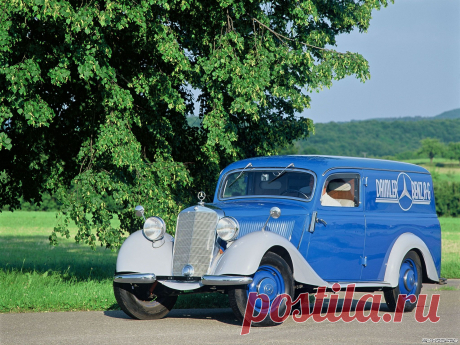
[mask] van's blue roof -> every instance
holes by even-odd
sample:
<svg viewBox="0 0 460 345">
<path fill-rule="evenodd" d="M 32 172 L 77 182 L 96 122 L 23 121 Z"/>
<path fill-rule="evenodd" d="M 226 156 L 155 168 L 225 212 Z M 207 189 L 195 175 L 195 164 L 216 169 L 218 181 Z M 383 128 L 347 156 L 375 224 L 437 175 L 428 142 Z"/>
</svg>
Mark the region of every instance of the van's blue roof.
<svg viewBox="0 0 460 345">
<path fill-rule="evenodd" d="M 252 163 L 252 167 L 270 167 L 283 168 L 294 162 L 294 168 L 300 168 L 312 170 L 318 175 L 322 174 L 327 170 L 331 168 L 347 168 L 370 169 L 399 171 L 425 173 L 429 173 L 426 169 L 420 166 L 413 164 L 394 161 L 379 159 L 362 158 L 338 156 L 306 155 L 286 155 L 282 156 L 272 156 L 248 158 L 231 164 L 224 169 L 224 173 L 231 170 L 245 167 L 248 163 Z"/>
</svg>

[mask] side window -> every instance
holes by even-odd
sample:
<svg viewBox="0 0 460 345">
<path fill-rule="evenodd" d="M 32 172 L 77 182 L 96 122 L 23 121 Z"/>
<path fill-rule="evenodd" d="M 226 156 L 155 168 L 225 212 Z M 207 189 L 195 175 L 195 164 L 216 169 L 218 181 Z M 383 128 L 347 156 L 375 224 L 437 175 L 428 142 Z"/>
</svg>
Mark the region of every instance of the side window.
<svg viewBox="0 0 460 345">
<path fill-rule="evenodd" d="M 359 174 L 334 174 L 329 176 L 323 187 L 321 199 L 321 205 L 325 206 L 346 207 L 359 207 Z"/>
</svg>

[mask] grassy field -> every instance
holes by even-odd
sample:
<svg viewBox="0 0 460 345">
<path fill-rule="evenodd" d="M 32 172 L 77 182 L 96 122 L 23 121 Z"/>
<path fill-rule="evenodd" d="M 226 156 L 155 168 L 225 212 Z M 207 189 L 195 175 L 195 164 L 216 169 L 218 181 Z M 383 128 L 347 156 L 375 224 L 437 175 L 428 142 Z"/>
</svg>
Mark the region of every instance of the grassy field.
<svg viewBox="0 0 460 345">
<path fill-rule="evenodd" d="M 54 212 L 2 212 L 0 216 L 0 284 L 0 313 L 11 312 L 44 311 L 103 310 L 118 309 L 112 290 L 112 277 L 115 269 L 116 253 L 101 247 L 94 251 L 86 245 L 74 243 L 73 239 L 61 239 L 60 244 L 55 247 L 49 245 L 48 237 L 56 221 Z M 442 269 L 441 276 L 448 278 L 460 278 L 460 219 L 442 218 L 441 223 L 443 233 L 442 244 Z M 208 308 L 228 306 L 227 296 L 218 294 L 180 296 L 175 308 Z M 75 233 L 76 229 L 70 229 Z"/>
<path fill-rule="evenodd" d="M 433 177 L 439 180 L 443 181 L 456 182 L 460 182 L 460 162 L 456 160 L 450 160 L 443 158 L 434 158 L 432 165 L 427 157 L 418 159 L 406 160 L 406 162 L 419 165 L 429 170 Z"/>
<path fill-rule="evenodd" d="M 441 277 L 448 278 L 460 278 L 460 218 L 440 218 L 441 227 L 442 233 L 442 253 L 441 257 L 442 261 L 441 272 Z"/>
<path fill-rule="evenodd" d="M 73 238 L 69 239 L 62 238 L 58 246 L 50 246 L 48 238 L 56 221 L 54 212 L 2 212 L 0 216 L 0 281 L 0 313 L 11 312 L 44 311 L 103 310 L 119 309 L 113 294 L 112 285 L 112 279 L 115 268 L 117 252 L 102 248 L 93 251 L 89 246 L 75 243 Z M 224 307 L 228 305 L 227 297 L 219 294 L 180 296 L 175 308 L 206 307 Z M 76 228 L 71 228 L 71 233 L 76 233 Z"/>
</svg>

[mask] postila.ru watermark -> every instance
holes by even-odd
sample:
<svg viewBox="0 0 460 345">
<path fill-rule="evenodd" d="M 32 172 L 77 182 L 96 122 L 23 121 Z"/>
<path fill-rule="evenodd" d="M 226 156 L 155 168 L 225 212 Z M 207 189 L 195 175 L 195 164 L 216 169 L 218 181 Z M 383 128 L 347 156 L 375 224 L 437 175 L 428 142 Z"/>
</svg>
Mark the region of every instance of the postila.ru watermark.
<svg viewBox="0 0 460 345">
<path fill-rule="evenodd" d="M 316 322 L 322 322 L 326 320 L 330 322 L 336 322 L 340 320 L 346 322 L 350 322 L 356 320 L 361 323 L 369 321 L 378 322 L 382 320 L 387 323 L 392 322 L 398 323 L 402 322 L 404 307 L 406 302 L 415 303 L 417 299 L 415 295 L 399 295 L 396 308 L 394 314 L 390 313 L 386 313 L 381 316 L 379 314 L 382 296 L 381 294 L 364 294 L 358 301 L 355 308 L 355 313 L 351 315 L 353 298 L 355 290 L 355 284 L 351 284 L 346 287 L 345 296 L 342 307 L 340 312 L 336 312 L 339 299 L 339 295 L 335 294 L 330 295 L 326 294 L 326 287 L 319 287 L 314 295 L 315 297 L 315 302 L 312 309 L 310 308 L 309 293 L 301 293 L 296 300 L 292 301 L 291 297 L 287 294 L 282 294 L 277 296 L 271 305 L 267 295 L 251 292 L 248 297 L 242 328 L 241 335 L 249 334 L 252 323 L 262 322 L 266 317 L 270 317 L 273 322 L 282 323 L 291 315 L 292 307 L 300 302 L 300 308 L 296 308 L 292 313 L 292 317 L 295 322 L 300 323 L 304 322 L 311 318 Z M 429 305 L 428 312 L 424 316 L 424 309 L 427 299 L 427 294 L 420 294 L 418 298 L 415 313 L 415 320 L 422 323 L 428 321 L 435 323 L 438 322 L 440 318 L 437 313 L 440 298 L 440 294 L 433 294 Z M 323 307 L 323 303 L 326 298 L 330 298 L 325 315 L 321 314 Z M 365 305 L 369 300 L 372 304 L 369 312 L 365 315 Z M 340 284 L 336 283 L 332 287 L 333 292 L 339 292 L 341 288 Z M 260 312 L 255 311 L 256 300 L 261 300 Z M 280 310 L 280 306 L 285 299 L 285 306 L 283 315 L 279 315 Z"/>
</svg>

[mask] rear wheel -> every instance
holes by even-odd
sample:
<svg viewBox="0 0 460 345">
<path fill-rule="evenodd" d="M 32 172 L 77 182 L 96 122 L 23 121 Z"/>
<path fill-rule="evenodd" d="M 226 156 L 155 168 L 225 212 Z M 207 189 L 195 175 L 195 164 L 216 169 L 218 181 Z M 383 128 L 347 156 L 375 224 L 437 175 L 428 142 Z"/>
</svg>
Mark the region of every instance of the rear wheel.
<svg viewBox="0 0 460 345">
<path fill-rule="evenodd" d="M 114 282 L 113 287 L 116 300 L 121 309 L 128 315 L 133 318 L 142 320 L 155 319 L 159 319 L 167 315 L 174 306 L 177 300 L 178 296 L 164 296 L 155 294 L 155 288 L 157 283 L 151 284 L 136 284 L 118 283 Z"/>
<path fill-rule="evenodd" d="M 266 294 L 269 298 L 271 306 L 276 296 L 285 293 L 293 297 L 294 293 L 294 281 L 291 269 L 284 259 L 275 253 L 269 252 L 262 259 L 260 265 L 253 278 L 253 282 L 245 287 L 232 289 L 228 293 L 230 306 L 238 320 L 243 321 L 245 311 L 248 299 L 249 293 L 254 292 L 261 294 Z M 253 324 L 253 326 L 272 326 L 278 324 L 271 320 L 270 316 L 268 315 L 262 322 Z M 254 305 L 254 313 L 258 314 L 262 307 L 262 303 L 259 298 Z M 286 309 L 286 304 L 284 300 L 279 307 L 278 315 L 283 315 Z"/>
<path fill-rule="evenodd" d="M 415 308 L 422 285 L 422 279 L 421 262 L 417 253 L 413 251 L 409 251 L 402 261 L 399 274 L 398 286 L 384 291 L 385 300 L 388 307 L 391 311 L 395 311 L 397 304 L 399 294 L 411 295 L 415 295 L 416 299 L 414 303 L 412 303 L 408 300 L 406 301 L 404 311 L 411 311 Z"/>
</svg>

